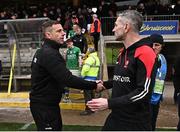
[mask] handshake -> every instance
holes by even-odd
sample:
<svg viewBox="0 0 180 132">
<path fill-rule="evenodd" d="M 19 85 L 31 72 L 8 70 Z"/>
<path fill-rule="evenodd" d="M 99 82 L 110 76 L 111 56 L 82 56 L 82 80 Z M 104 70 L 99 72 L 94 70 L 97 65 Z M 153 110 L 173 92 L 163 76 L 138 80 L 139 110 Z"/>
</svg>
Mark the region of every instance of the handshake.
<svg viewBox="0 0 180 132">
<path fill-rule="evenodd" d="M 108 100 L 105 98 L 95 98 L 97 99 L 93 99 L 87 102 L 86 104 L 91 110 L 92 111 L 96 111 L 108 109 Z M 99 80 L 97 80 L 96 83 L 97 83 L 97 87 L 95 91 L 98 92 L 100 92 L 106 89 L 103 85 L 103 81 Z"/>
<path fill-rule="evenodd" d="M 99 80 L 96 81 L 97 86 L 95 90 L 96 92 L 100 92 L 106 89 L 103 85 L 103 81 Z"/>
</svg>

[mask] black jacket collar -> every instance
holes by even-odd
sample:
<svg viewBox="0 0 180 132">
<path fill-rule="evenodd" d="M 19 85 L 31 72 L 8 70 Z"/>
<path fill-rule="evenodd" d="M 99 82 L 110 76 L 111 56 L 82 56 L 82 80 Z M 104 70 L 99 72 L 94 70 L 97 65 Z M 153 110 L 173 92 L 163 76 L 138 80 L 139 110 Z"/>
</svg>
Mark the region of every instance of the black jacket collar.
<svg viewBox="0 0 180 132">
<path fill-rule="evenodd" d="M 129 46 L 126 50 L 129 50 L 137 48 L 143 45 L 148 45 L 146 46 L 152 47 L 153 43 L 151 39 L 148 37 L 144 37 L 146 38 L 143 38 L 137 42 L 136 41 L 133 45 Z"/>
<path fill-rule="evenodd" d="M 59 50 L 59 49 L 61 46 L 62 45 L 53 40 L 48 39 L 44 39 L 44 41 L 43 46 L 47 46 L 52 48 L 55 49 Z"/>
</svg>

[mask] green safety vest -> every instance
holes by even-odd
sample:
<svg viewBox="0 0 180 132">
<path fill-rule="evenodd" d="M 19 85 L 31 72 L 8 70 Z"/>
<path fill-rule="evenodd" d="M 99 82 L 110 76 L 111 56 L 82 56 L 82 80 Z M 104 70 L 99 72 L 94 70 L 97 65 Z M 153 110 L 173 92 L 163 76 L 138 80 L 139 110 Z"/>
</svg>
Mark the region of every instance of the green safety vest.
<svg viewBox="0 0 180 132">
<path fill-rule="evenodd" d="M 84 64 L 82 68 L 81 75 L 83 77 L 89 76 L 90 77 L 97 77 L 99 72 L 100 65 L 100 61 L 97 55 L 97 52 L 92 52 L 94 53 L 89 54 L 88 58 L 86 59 Z"/>
</svg>

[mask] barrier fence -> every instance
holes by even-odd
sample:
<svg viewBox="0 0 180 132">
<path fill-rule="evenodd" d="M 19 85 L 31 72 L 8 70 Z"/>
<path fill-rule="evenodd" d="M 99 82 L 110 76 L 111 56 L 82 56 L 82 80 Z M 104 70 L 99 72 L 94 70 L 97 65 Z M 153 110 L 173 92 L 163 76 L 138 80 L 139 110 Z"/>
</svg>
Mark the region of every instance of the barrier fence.
<svg viewBox="0 0 180 132">
<path fill-rule="evenodd" d="M 1 20 L 0 23 L 0 59 L 2 60 L 3 66 L 4 67 L 3 74 L 6 74 L 10 72 L 6 70 L 6 67 L 10 67 L 11 66 L 10 62 L 12 58 L 11 57 L 12 46 L 11 45 L 12 41 L 16 41 L 17 46 L 17 52 L 15 64 L 15 74 L 22 75 L 30 73 L 30 69 L 26 68 L 31 66 L 30 65 L 29 61 L 30 62 L 37 48 L 39 48 L 41 44 L 41 40 L 42 36 L 39 28 L 42 23 L 43 22 L 49 19 L 47 18 L 37 18 L 35 19 L 27 19 L 7 20 Z M 114 29 L 114 24 L 116 20 L 116 17 L 103 17 L 105 18 L 101 18 L 102 28 L 101 26 L 103 36 L 110 36 L 114 35 L 112 31 L 113 27 Z M 180 20 L 180 15 L 159 15 L 157 16 L 145 16 L 143 17 L 145 21 L 162 20 Z M 118 51 L 112 47 L 112 59 L 114 64 L 114 59 Z"/>
<path fill-rule="evenodd" d="M 102 18 L 101 19 L 101 23 L 102 27 L 101 25 L 102 31 L 102 35 L 105 36 L 109 36 L 114 35 L 112 31 L 114 27 L 114 24 L 116 20 L 116 17 L 104 17 Z M 149 16 L 143 16 L 144 21 L 155 21 L 170 20 L 178 20 L 179 22 L 180 18 L 180 15 L 151 15 Z M 180 32 L 180 29 L 179 30 Z"/>
<path fill-rule="evenodd" d="M 0 59 L 2 62 L 3 70 L 2 75 L 6 75 L 9 76 L 10 74 L 10 69 L 12 66 L 12 56 L 14 44 L 16 44 L 16 49 L 17 47 L 16 53 L 14 67 L 13 71 L 14 75 L 27 75 L 31 73 L 30 67 L 32 59 L 33 56 L 36 50 L 41 46 L 41 42 L 42 36 L 41 31 L 39 28 L 42 23 L 47 20 L 49 19 L 47 18 L 37 18 L 35 19 L 30 19 L 4 20 L 0 20 Z M 106 18 L 101 18 L 102 28 L 101 26 L 102 32 L 102 36 L 110 36 L 114 35 L 112 31 L 113 27 L 114 29 L 114 24 L 116 20 L 116 17 L 104 17 Z M 143 17 L 145 21 L 152 21 L 156 20 L 160 21 L 165 20 L 180 20 L 180 15 L 164 15 L 160 16 L 145 16 Z M 111 51 L 111 55 L 110 57 L 112 61 L 111 65 L 115 64 L 117 56 L 119 52 L 117 48 L 113 46 L 108 46 Z M 106 43 L 103 41 L 99 42 L 102 43 Z M 101 54 L 105 52 L 103 50 Z"/>
<path fill-rule="evenodd" d="M 27 75 L 31 73 L 31 69 L 30 68 L 32 59 L 35 52 L 40 45 L 42 36 L 40 28 L 43 22 L 48 20 L 48 18 L 40 18 L 36 19 L 27 19 L 7 20 L 1 20 L 0 23 L 0 59 L 2 62 L 2 68 L 3 66 L 2 74 L 0 79 L 2 79 L 0 81 L 4 80 L 8 80 L 9 81 L 8 88 L 8 95 L 10 94 L 11 90 L 12 80 L 16 78 L 16 76 L 18 76 Z M 17 81 L 13 81 L 14 84 Z"/>
</svg>

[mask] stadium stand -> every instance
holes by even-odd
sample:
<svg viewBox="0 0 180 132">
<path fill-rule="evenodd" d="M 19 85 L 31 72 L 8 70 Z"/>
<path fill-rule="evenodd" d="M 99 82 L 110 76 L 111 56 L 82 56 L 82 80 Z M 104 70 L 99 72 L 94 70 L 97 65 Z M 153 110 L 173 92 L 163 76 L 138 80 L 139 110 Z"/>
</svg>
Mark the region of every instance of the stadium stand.
<svg viewBox="0 0 180 132">
<path fill-rule="evenodd" d="M 16 40 L 18 44 L 17 58 L 15 68 L 15 75 L 27 75 L 31 73 L 30 66 L 33 55 L 38 47 L 41 45 L 41 34 L 39 34 L 40 30 L 36 27 L 32 28 L 32 19 L 40 19 L 48 17 L 50 19 L 57 20 L 63 24 L 65 29 L 70 30 L 70 28 L 66 28 L 69 26 L 71 20 L 72 14 L 76 14 L 80 22 L 80 26 L 84 28 L 84 25 L 81 25 L 81 21 L 86 24 L 85 29 L 86 31 L 87 24 L 91 23 L 90 17 L 93 13 L 92 8 L 95 5 L 89 5 L 85 2 L 79 3 L 79 6 L 72 6 L 67 3 L 60 3 L 56 1 L 49 2 L 47 1 L 43 3 L 43 1 L 39 2 L 38 1 L 34 2 L 27 2 L 21 7 L 19 2 L 13 4 L 16 4 L 16 10 L 11 4 L 6 7 L 2 7 L 2 10 L 0 12 L 0 21 L 9 20 L 14 20 L 12 21 L 21 20 L 27 20 L 26 24 L 22 24 L 18 28 L 17 25 L 12 24 L 16 31 L 18 36 Z M 111 36 L 113 35 L 112 30 L 114 26 L 114 22 L 118 13 L 119 12 L 126 9 L 136 9 L 140 11 L 144 16 L 144 20 L 150 21 L 155 20 L 180 20 L 178 12 L 175 7 L 179 7 L 178 2 L 174 1 L 165 3 L 161 1 L 157 2 L 152 0 L 146 1 L 148 0 L 141 0 L 135 5 L 129 5 L 127 1 L 125 5 L 117 5 L 117 0 L 114 3 L 113 1 L 109 2 L 103 0 L 99 0 L 96 4 L 97 12 L 96 12 L 101 19 L 102 25 L 102 33 L 105 37 L 105 43 L 114 43 L 115 39 Z M 9 69 L 11 65 L 11 57 L 10 52 L 9 39 L 7 35 L 7 25 L 0 25 L 0 33 L 4 37 L 0 37 L 0 58 L 4 67 L 3 72 L 4 77 L 9 75 Z M 171 37 L 168 36 L 164 38 L 168 41 L 172 42 L 177 41 L 178 36 L 173 37 L 172 41 Z M 116 58 L 116 52 L 113 58 Z M 80 16 L 84 16 L 83 20 Z M 34 49 L 32 45 L 36 45 Z M 37 31 L 33 31 L 34 28 Z M 111 50 L 117 52 L 117 50 Z M 32 33 L 26 31 L 28 30 Z"/>
</svg>

